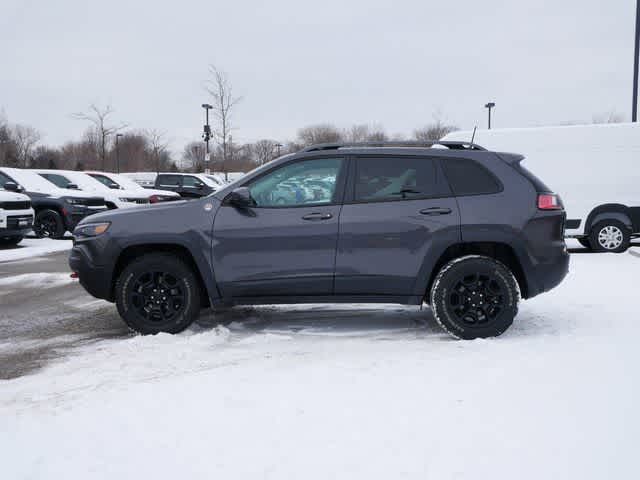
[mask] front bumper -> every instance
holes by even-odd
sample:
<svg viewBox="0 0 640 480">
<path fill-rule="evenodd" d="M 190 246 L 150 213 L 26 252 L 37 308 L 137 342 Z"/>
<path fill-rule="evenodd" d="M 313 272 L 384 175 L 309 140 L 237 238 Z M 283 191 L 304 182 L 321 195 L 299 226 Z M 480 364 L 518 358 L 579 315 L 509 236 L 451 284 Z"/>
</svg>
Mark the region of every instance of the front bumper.
<svg viewBox="0 0 640 480">
<path fill-rule="evenodd" d="M 73 206 L 71 207 L 66 207 L 64 210 L 64 216 L 65 226 L 68 231 L 72 232 L 73 230 L 81 220 L 91 215 L 109 210 L 106 206 L 97 207 L 85 206 Z"/>
<path fill-rule="evenodd" d="M 74 240 L 74 245 L 71 251 L 68 263 L 72 271 L 78 274 L 79 282 L 88 293 L 97 298 L 113 301 L 111 280 L 113 271 L 113 266 L 110 262 L 103 265 L 97 264 L 96 259 L 95 250 L 96 245 L 92 245 L 88 242 L 84 242 L 76 243 Z"/>
<path fill-rule="evenodd" d="M 21 211 L 6 211 L 6 214 L 0 217 L 0 237 L 7 237 L 24 236 L 31 231 L 33 227 L 34 215 L 33 210 L 23 210 Z"/>
</svg>

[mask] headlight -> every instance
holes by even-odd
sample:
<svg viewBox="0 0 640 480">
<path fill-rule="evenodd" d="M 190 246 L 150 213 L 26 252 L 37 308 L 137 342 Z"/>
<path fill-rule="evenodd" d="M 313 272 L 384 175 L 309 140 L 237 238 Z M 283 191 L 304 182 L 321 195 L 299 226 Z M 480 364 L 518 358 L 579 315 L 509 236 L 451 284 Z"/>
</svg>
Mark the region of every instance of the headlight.
<svg viewBox="0 0 640 480">
<path fill-rule="evenodd" d="M 81 225 L 75 228 L 73 235 L 80 238 L 85 237 L 95 237 L 100 235 L 104 233 L 108 230 L 110 226 L 110 222 L 105 222 L 103 223 L 90 223 Z"/>
<path fill-rule="evenodd" d="M 65 202 L 71 205 L 86 205 L 86 201 L 85 199 L 75 198 L 64 198 Z"/>
</svg>

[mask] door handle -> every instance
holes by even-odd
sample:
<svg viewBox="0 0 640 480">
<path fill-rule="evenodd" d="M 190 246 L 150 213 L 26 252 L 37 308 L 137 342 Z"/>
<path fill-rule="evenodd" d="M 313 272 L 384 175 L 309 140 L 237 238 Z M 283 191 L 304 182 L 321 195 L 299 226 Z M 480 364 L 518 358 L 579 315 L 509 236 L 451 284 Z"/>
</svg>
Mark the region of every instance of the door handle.
<svg viewBox="0 0 640 480">
<path fill-rule="evenodd" d="M 427 215 L 442 215 L 449 214 L 453 211 L 449 208 L 437 207 L 430 207 L 432 208 L 428 208 L 421 210 L 420 209 L 420 214 Z"/>
<path fill-rule="evenodd" d="M 327 220 L 333 218 L 332 214 L 328 213 L 326 213 L 315 212 L 303 216 L 302 219 L 305 220 L 315 221 L 322 220 Z"/>
</svg>

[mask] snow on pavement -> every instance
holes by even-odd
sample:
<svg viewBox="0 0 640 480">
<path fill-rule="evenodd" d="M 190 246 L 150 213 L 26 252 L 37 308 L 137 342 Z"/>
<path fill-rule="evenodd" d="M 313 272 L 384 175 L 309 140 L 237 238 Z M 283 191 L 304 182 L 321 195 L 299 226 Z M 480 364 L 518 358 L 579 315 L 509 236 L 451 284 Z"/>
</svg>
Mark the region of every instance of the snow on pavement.
<svg viewBox="0 0 640 480">
<path fill-rule="evenodd" d="M 46 238 L 39 239 L 35 238 L 25 238 L 16 247 L 0 249 L 0 263 L 34 258 L 56 252 L 68 250 L 72 249 L 72 244 L 71 237 L 67 237 L 63 239 L 57 240 Z"/>
<path fill-rule="evenodd" d="M 0 448 L 5 478 L 106 478 L 142 476 L 157 478 L 438 478 L 538 479 L 543 478 L 632 478 L 640 433 L 638 351 L 640 324 L 635 303 L 640 258 L 630 254 L 572 255 L 571 274 L 558 289 L 523 303 L 515 325 L 499 339 L 455 342 L 436 328 L 428 310 L 392 306 L 290 306 L 237 309 L 229 326 L 208 326 L 206 320 L 178 336 L 162 335 L 101 341 L 76 349 L 73 355 L 32 375 L 0 383 Z"/>
<path fill-rule="evenodd" d="M 36 289 L 49 288 L 55 288 L 70 283 L 77 282 L 77 280 L 72 279 L 69 272 L 62 272 L 58 273 L 29 273 L 0 278 L 0 287 L 6 287 L 19 286 L 22 288 L 28 287 Z M 5 289 L 0 294 L 7 293 Z"/>
</svg>

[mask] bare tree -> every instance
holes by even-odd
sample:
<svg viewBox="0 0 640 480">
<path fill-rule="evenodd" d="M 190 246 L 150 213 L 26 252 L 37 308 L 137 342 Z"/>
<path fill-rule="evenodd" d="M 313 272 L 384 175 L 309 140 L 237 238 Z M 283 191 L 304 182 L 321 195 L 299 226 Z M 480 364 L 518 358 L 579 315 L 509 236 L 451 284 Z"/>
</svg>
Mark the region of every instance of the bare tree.
<svg viewBox="0 0 640 480">
<path fill-rule="evenodd" d="M 109 105 L 103 108 L 100 107 L 95 104 L 91 104 L 86 112 L 72 113 L 72 117 L 79 120 L 88 121 L 92 123 L 99 137 L 100 150 L 99 152 L 102 163 L 102 170 L 106 172 L 107 144 L 107 137 L 114 134 L 128 126 L 126 123 L 120 123 L 116 125 L 112 125 L 108 124 L 108 118 L 115 110 Z"/>
<path fill-rule="evenodd" d="M 222 146 L 222 163 L 221 167 L 222 171 L 226 173 L 227 162 L 229 159 L 229 146 L 231 142 L 230 136 L 233 129 L 232 122 L 232 114 L 236 105 L 243 99 L 239 97 L 234 96 L 232 86 L 226 73 L 220 70 L 215 65 L 210 65 L 210 78 L 207 83 L 206 89 L 212 98 L 212 106 L 213 120 L 215 124 L 214 129 L 214 134 L 218 141 Z"/>
<path fill-rule="evenodd" d="M 182 169 L 188 170 L 194 172 L 199 172 L 204 170 L 204 157 L 205 149 L 202 143 L 203 142 L 195 141 L 185 145 L 182 155 Z"/>
<path fill-rule="evenodd" d="M 278 143 L 274 141 L 266 139 L 262 139 L 254 143 L 252 147 L 252 150 L 258 164 L 263 165 L 268 162 L 272 160 L 275 156 Z"/>
<path fill-rule="evenodd" d="M 445 121 L 441 112 L 437 111 L 433 116 L 433 122 L 421 128 L 414 130 L 413 135 L 416 141 L 420 141 L 427 142 L 440 140 L 444 136 L 453 131 L 458 130 L 456 126 L 447 124 Z"/>
<path fill-rule="evenodd" d="M 155 129 L 150 129 L 145 131 L 145 136 L 149 144 L 156 171 L 159 172 L 162 170 L 161 163 L 167 163 L 160 160 L 167 158 L 167 148 L 169 143 L 166 137 L 166 132 Z M 166 165 L 167 168 L 170 165 Z"/>
<path fill-rule="evenodd" d="M 383 141 L 388 140 L 388 136 L 382 127 L 377 125 L 360 124 L 362 125 L 353 125 L 350 129 L 345 130 L 344 135 L 345 140 L 351 142 Z"/>
<path fill-rule="evenodd" d="M 343 132 L 333 125 L 329 124 L 319 124 L 302 128 L 298 130 L 297 136 L 299 143 L 305 146 L 322 143 L 333 143 L 343 141 Z"/>
<path fill-rule="evenodd" d="M 32 150 L 39 141 L 41 137 L 39 132 L 33 127 L 22 125 L 15 125 L 11 130 L 11 138 L 15 147 L 17 161 L 19 166 L 26 168 L 29 167 L 29 162 L 30 164 Z"/>
</svg>

